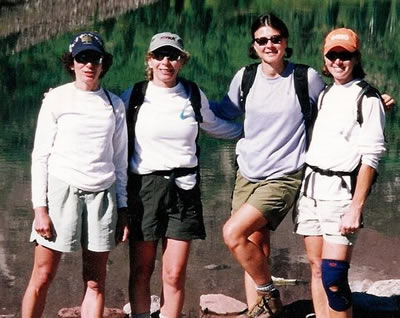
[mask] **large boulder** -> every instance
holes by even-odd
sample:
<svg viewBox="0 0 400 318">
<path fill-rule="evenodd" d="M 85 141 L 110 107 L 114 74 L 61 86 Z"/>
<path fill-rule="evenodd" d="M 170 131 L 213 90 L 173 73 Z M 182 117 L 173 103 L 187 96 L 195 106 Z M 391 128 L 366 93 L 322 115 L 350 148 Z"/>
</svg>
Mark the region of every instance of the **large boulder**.
<svg viewBox="0 0 400 318">
<path fill-rule="evenodd" d="M 367 291 L 368 294 L 376 295 L 377 296 L 388 297 L 396 295 L 400 295 L 400 279 L 391 279 L 389 280 L 385 280 L 377 281 L 370 286 Z"/>
</svg>

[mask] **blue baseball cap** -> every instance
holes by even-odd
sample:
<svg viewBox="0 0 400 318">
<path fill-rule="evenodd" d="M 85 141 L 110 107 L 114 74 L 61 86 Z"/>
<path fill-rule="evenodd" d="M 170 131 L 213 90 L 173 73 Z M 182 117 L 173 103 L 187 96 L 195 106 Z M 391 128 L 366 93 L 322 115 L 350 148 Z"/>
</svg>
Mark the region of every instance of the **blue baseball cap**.
<svg viewBox="0 0 400 318">
<path fill-rule="evenodd" d="M 92 32 L 84 32 L 74 35 L 69 46 L 69 51 L 72 55 L 73 58 L 78 54 L 83 51 L 90 50 L 98 52 L 104 55 L 105 51 L 104 46 L 104 42 L 99 34 Z"/>
</svg>

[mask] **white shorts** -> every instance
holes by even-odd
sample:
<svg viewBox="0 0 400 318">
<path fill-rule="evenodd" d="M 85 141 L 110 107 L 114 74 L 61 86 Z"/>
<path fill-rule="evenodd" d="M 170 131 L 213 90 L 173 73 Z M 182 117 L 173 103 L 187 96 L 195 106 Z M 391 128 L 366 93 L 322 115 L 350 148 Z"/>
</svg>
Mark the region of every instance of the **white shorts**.
<svg viewBox="0 0 400 318">
<path fill-rule="evenodd" d="M 32 228 L 30 241 L 35 241 L 39 244 L 48 248 L 62 252 L 69 252 L 78 251 L 82 247 L 91 251 L 98 252 L 104 252 L 109 251 L 116 246 L 115 238 L 115 234 L 117 219 L 117 211 L 115 187 L 114 185 L 108 189 L 97 192 L 89 192 L 81 190 L 66 183 L 54 177 L 48 176 L 48 205 L 49 215 L 52 221 L 54 237 L 50 239 L 46 239 L 42 237 Z"/>
<path fill-rule="evenodd" d="M 302 195 L 297 202 L 295 213 L 295 233 L 306 236 L 323 236 L 324 240 L 332 243 L 353 246 L 356 241 L 358 232 L 353 234 L 345 235 L 341 234 L 339 230 L 342 216 L 348 211 L 352 200 L 334 201 L 322 201 L 313 199 Z"/>
</svg>

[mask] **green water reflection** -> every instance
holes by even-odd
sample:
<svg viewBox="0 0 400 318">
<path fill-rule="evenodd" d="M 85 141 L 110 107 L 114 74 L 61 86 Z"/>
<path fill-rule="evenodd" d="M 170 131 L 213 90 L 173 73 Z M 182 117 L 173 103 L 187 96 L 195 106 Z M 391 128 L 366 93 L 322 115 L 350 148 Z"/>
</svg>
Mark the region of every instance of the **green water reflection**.
<svg viewBox="0 0 400 318">
<path fill-rule="evenodd" d="M 109 90 L 119 93 L 136 81 L 143 79 L 144 71 L 144 56 L 149 40 L 154 33 L 167 30 L 179 33 L 184 38 L 186 48 L 191 54 L 191 60 L 182 72 L 184 76 L 197 82 L 211 99 L 220 99 L 227 90 L 231 78 L 240 67 L 251 62 L 247 55 L 247 48 L 250 40 L 249 27 L 254 17 L 266 11 L 273 11 L 285 21 L 290 31 L 290 45 L 294 50 L 293 61 L 309 64 L 318 70 L 321 66 L 321 45 L 324 35 L 335 26 L 345 26 L 358 30 L 362 40 L 363 62 L 370 82 L 400 101 L 400 42 L 398 36 L 400 29 L 400 0 L 345 0 L 341 1 L 301 0 L 173 0 L 161 1 L 100 23 L 95 19 L 89 22 L 87 29 L 97 30 L 104 36 L 108 50 L 114 55 L 114 64 L 103 83 Z M 0 254 L 10 255 L 17 260 L 20 248 L 25 248 L 32 216 L 30 202 L 30 180 L 29 167 L 36 119 L 42 97 L 47 90 L 70 80 L 62 69 L 59 58 L 66 49 L 71 33 L 61 34 L 44 43 L 32 47 L 20 53 L 8 54 L 18 34 L 14 33 L 0 40 L 0 158 L 0 243 L 5 242 L 5 251 L 0 247 Z M 229 196 L 232 186 L 234 171 L 234 143 L 215 140 L 202 135 L 200 141 L 202 148 L 202 184 L 208 234 L 208 238 L 204 244 L 219 244 L 216 253 L 221 253 L 220 257 L 229 257 L 221 242 L 220 227 L 229 212 Z M 370 197 L 365 217 L 366 226 L 388 236 L 400 237 L 400 218 L 397 196 L 400 190 L 400 166 L 398 162 L 400 147 L 399 112 L 393 112 L 387 116 L 386 138 L 388 150 L 380 167 L 380 177 Z M 13 286 L 19 286 L 15 293 L 0 292 L 0 302 L 5 301 L 4 308 L 18 311 L 20 297 L 30 271 L 30 262 L 22 268 L 21 262 L 14 262 L 13 266 L 21 271 L 20 280 L 13 284 L 13 274 L 7 281 Z M 117 304 L 126 301 L 126 289 L 121 287 Z M 208 280 L 203 287 L 209 290 L 215 287 L 213 280 Z M 234 295 L 238 286 L 227 286 Z M 195 295 L 199 293 L 197 281 L 193 288 Z M 0 256 L 0 272 L 4 272 Z M 77 296 L 81 290 L 75 286 Z"/>
</svg>

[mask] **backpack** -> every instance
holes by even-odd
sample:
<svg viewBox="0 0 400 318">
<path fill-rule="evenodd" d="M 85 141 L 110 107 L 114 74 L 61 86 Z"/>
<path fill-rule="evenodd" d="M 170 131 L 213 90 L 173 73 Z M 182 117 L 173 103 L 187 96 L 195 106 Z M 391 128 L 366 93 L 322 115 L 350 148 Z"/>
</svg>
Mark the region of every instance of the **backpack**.
<svg viewBox="0 0 400 318">
<path fill-rule="evenodd" d="M 136 83 L 134 86 L 131 93 L 128 105 L 129 105 L 127 112 L 128 141 L 128 158 L 130 158 L 134 150 L 133 148 L 135 135 L 135 125 L 137 120 L 137 116 L 141 106 L 143 104 L 147 89 L 148 85 L 148 81 L 147 80 Z M 201 100 L 200 91 L 198 87 L 194 82 L 187 80 L 183 78 L 179 78 L 178 81 L 182 83 L 188 95 L 195 114 L 195 119 L 199 124 L 203 122 L 203 119 L 201 113 Z"/>
<path fill-rule="evenodd" d="M 307 149 L 311 140 L 311 136 L 312 128 L 314 122 L 317 114 L 317 105 L 310 102 L 308 86 L 308 70 L 309 66 L 302 64 L 294 64 L 294 83 L 296 94 L 298 98 L 300 104 L 304 119 L 306 130 L 306 139 Z M 239 103 L 241 108 L 244 113 L 245 110 L 245 105 L 248 93 L 254 82 L 256 76 L 257 70 L 259 63 L 254 63 L 246 66 L 242 77 L 240 98 Z"/>
<path fill-rule="evenodd" d="M 357 119 L 356 119 L 360 126 L 363 124 L 362 107 L 362 101 L 364 97 L 377 97 L 383 101 L 380 92 L 374 87 L 364 80 L 361 80 L 357 85 L 362 88 L 358 94 L 356 99 L 357 109 Z M 326 94 L 330 89 L 333 85 L 334 84 L 329 84 L 324 90 L 322 94 L 319 103 L 320 107 Z"/>
<path fill-rule="evenodd" d="M 372 86 L 364 80 L 361 80 L 357 85 L 362 88 L 358 94 L 356 99 L 357 109 L 357 122 L 361 127 L 363 123 L 362 108 L 362 101 L 364 97 L 377 97 L 382 100 L 381 94 L 376 88 Z M 351 194 L 354 195 L 355 188 L 357 180 L 358 173 L 361 166 L 361 160 L 359 164 L 353 171 L 348 172 L 340 171 L 335 171 L 327 169 L 322 169 L 318 167 L 307 164 L 313 171 L 326 176 L 336 176 L 342 178 L 342 187 L 346 187 L 346 184 L 343 178 L 345 176 L 350 176 L 351 181 L 350 190 Z M 324 98 L 326 94 L 334 84 L 329 84 L 324 90 L 319 100 L 320 107 L 322 107 L 322 103 Z M 304 194 L 307 195 L 307 190 L 310 174 L 305 178 L 304 183 Z M 371 186 L 368 193 L 369 194 L 372 186 L 376 181 L 378 177 L 378 173 L 379 172 L 375 171 L 374 177 L 371 183 Z"/>
</svg>

